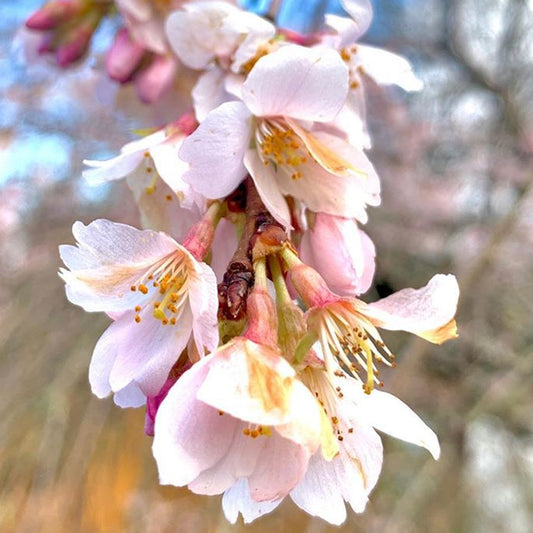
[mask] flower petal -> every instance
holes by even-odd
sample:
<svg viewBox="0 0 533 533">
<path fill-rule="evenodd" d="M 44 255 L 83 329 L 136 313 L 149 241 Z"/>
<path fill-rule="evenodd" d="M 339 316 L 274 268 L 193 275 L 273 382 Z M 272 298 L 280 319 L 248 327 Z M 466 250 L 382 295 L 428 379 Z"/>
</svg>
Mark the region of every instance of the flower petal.
<svg viewBox="0 0 533 533">
<path fill-rule="evenodd" d="M 245 424 L 241 422 L 235 425 L 233 435 L 233 439 L 227 452 L 217 463 L 210 468 L 204 471 L 193 481 L 187 486 L 190 490 L 198 494 L 213 495 L 222 493 L 236 483 L 239 478 L 249 476 L 255 469 L 259 456 L 262 454 L 266 444 L 266 437 L 261 437 L 254 439 L 243 434 Z M 223 416 L 230 416 L 225 413 Z"/>
<path fill-rule="evenodd" d="M 197 276 L 191 278 L 189 287 L 189 302 L 191 307 L 193 318 L 193 334 L 197 349 L 200 354 L 204 354 L 205 350 L 212 351 L 217 347 L 219 339 L 217 314 L 218 310 L 218 303 L 217 282 L 216 277 L 212 269 L 204 263 L 197 264 Z"/>
<path fill-rule="evenodd" d="M 362 393 L 358 402 L 360 407 L 367 415 L 369 420 L 375 428 L 397 438 L 426 448 L 436 460 L 440 454 L 440 446 L 436 435 L 422 420 L 419 416 L 400 400 L 391 394 L 379 391 L 374 391 L 369 395 Z"/>
<path fill-rule="evenodd" d="M 455 276 L 438 274 L 431 279 L 426 286 L 420 289 L 407 288 L 399 291 L 385 298 L 366 306 L 363 312 L 376 326 L 391 330 L 404 330 L 420 336 L 431 342 L 440 344 L 446 340 L 457 336 L 454 319 L 459 295 L 459 288 Z"/>
<path fill-rule="evenodd" d="M 199 77 L 197 82 L 192 91 L 192 96 L 194 104 L 194 108 L 196 117 L 199 122 L 203 122 L 209 113 L 223 103 L 233 99 L 231 95 L 225 90 L 225 72 L 220 68 L 215 66 L 205 72 Z"/>
<path fill-rule="evenodd" d="M 253 500 L 250 495 L 250 491 L 247 479 L 241 478 L 236 484 L 225 492 L 222 501 L 222 505 L 225 517 L 230 523 L 235 524 L 238 518 L 240 512 L 245 523 L 249 523 L 261 516 L 272 511 L 281 503 L 282 499 L 271 501 L 264 501 L 258 502 Z"/>
<path fill-rule="evenodd" d="M 292 414 L 289 409 L 293 383 L 294 371 L 288 363 L 271 349 L 243 338 L 239 336 L 217 350 L 209 366 L 209 372 L 198 392 L 198 399 L 239 419 L 266 426 L 282 424 L 289 420 Z"/>
<path fill-rule="evenodd" d="M 182 486 L 192 482 L 202 472 L 218 462 L 226 453 L 232 441 L 235 427 L 239 422 L 230 416 L 220 416 L 217 410 L 196 399 L 196 391 L 205 378 L 208 368 L 209 358 L 206 357 L 182 375 L 160 405 L 155 421 L 155 435 L 153 445 L 153 453 L 157 463 L 161 483 Z"/>
<path fill-rule="evenodd" d="M 244 163 L 254 182 L 261 199 L 272 216 L 281 224 L 286 228 L 291 228 L 291 221 L 290 212 L 286 201 L 281 193 L 276 181 L 273 177 L 271 168 L 265 166 L 258 156 L 257 150 L 246 150 L 244 158 Z"/>
<path fill-rule="evenodd" d="M 263 117 L 276 116 L 283 116 L 312 121 L 327 122 L 333 119 L 343 106 L 348 92 L 348 71 L 337 52 L 324 48 L 307 48 L 295 45 L 287 45 L 274 52 L 263 57 L 256 63 L 242 87 L 243 100 L 254 115 Z"/>
<path fill-rule="evenodd" d="M 127 225 L 115 223 L 104 219 L 99 219 L 86 226 L 77 221 L 73 226 L 73 233 L 79 246 L 60 246 L 60 255 L 69 270 L 61 269 L 60 276 L 65 280 L 68 300 L 88 311 L 101 311 L 118 312 L 132 309 L 142 295 L 130 292 L 130 288 L 153 263 L 181 247 L 171 237 L 164 234 L 148 230 L 142 231 Z"/>
<path fill-rule="evenodd" d="M 274 432 L 267 439 L 254 471 L 248 478 L 251 498 L 256 501 L 270 501 L 280 499 L 287 495 L 295 487 L 305 474 L 309 458 L 307 451 L 292 441 L 284 438 Z"/>
<path fill-rule="evenodd" d="M 138 324 L 134 320 L 134 313 L 127 313 L 113 324 L 117 329 L 117 340 L 115 344 L 116 358 L 109 376 L 110 387 L 115 391 L 125 388 L 130 382 L 135 381 L 146 396 L 154 396 L 158 393 L 165 382 L 169 372 L 188 342 L 191 332 L 193 320 L 191 311 L 187 308 L 183 310 L 176 326 L 163 326 L 161 322 L 152 316 L 152 308 L 148 306 L 140 314 L 141 320 Z"/>
<path fill-rule="evenodd" d="M 373 15 L 372 5 L 370 0 L 341 0 L 342 6 L 351 17 L 357 26 L 359 31 L 359 34 L 356 39 L 363 35 L 369 29 Z"/>
<path fill-rule="evenodd" d="M 365 73 L 369 76 L 377 83 L 381 85 L 396 85 L 409 92 L 416 91 L 420 91 L 423 87 L 423 82 L 415 75 L 409 62 L 404 58 L 396 54 L 377 48 L 366 45 L 358 45 L 356 60 L 363 68 Z"/>
<path fill-rule="evenodd" d="M 185 11 L 176 11 L 169 16 L 166 22 L 166 31 L 168 39 L 172 48 L 184 64 L 193 69 L 204 69 L 215 57 L 229 55 L 236 46 L 241 35 L 225 25 L 225 19 L 231 14 L 239 11 L 233 6 L 227 2 L 213 1 L 211 2 L 200 2 L 196 5 L 192 4 L 185 5 Z"/>
<path fill-rule="evenodd" d="M 325 461 L 322 457 L 320 453 L 316 453 L 309 461 L 308 468 L 304 478 L 292 491 L 290 495 L 296 505 L 312 516 L 317 516 L 334 525 L 341 525 L 346 519 L 346 509 L 335 470 L 331 462 Z"/>
<path fill-rule="evenodd" d="M 241 102 L 228 102 L 221 105 L 209 114 L 196 130 L 185 140 L 179 153 L 180 157 L 191 166 L 183 177 L 185 182 L 189 183 L 195 190 L 208 198 L 221 198 L 227 195 L 235 189 L 246 175 L 246 170 L 243 163 L 243 157 L 250 141 L 250 113 Z"/>
</svg>

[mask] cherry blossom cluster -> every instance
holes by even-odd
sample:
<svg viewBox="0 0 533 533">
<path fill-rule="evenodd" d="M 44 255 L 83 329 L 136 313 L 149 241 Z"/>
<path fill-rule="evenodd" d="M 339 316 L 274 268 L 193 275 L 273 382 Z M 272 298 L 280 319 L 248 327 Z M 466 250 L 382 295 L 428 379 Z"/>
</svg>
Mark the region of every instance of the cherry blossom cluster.
<svg viewBox="0 0 533 533">
<path fill-rule="evenodd" d="M 197 494 L 221 495 L 225 517 L 233 524 L 241 513 L 246 523 L 272 510 L 287 497 L 308 513 L 338 525 L 346 519 L 346 501 L 355 512 L 362 512 L 380 473 L 384 449 L 376 430 L 424 447 L 437 459 L 440 451 L 436 435 L 405 403 L 378 388 L 383 385 L 380 370 L 395 366 L 395 358 L 381 337 L 380 329 L 403 330 L 438 344 L 456 336 L 455 316 L 459 290 L 454 276 L 437 274 L 422 289 L 405 289 L 370 304 L 359 298 L 371 288 L 375 266 L 375 247 L 358 225 L 367 223 L 367 207 L 380 205 L 380 179 L 365 152 L 371 145 L 366 123 L 364 87 L 368 81 L 418 91 L 421 85 L 405 58 L 358 42 L 369 26 L 373 14 L 368 0 L 343 0 L 346 16 L 325 15 L 318 31 L 304 36 L 280 29 L 268 20 L 223 1 L 52 0 L 28 20 L 27 26 L 47 33 L 43 49 L 56 51 L 58 63 L 66 64 L 82 55 L 98 21 L 116 7 L 125 20 L 107 57 L 108 74 L 122 82 L 132 79 L 153 97 L 183 74 L 191 80 L 190 111 L 142 138 L 125 145 L 117 156 L 105 161 L 87 161 L 84 176 L 91 184 L 126 178 L 140 211 L 143 230 L 104 219 L 72 226 L 76 244 L 59 247 L 68 300 L 89 312 L 105 312 L 112 322 L 96 344 L 88 373 L 92 389 L 100 399 L 112 395 L 119 407 L 146 407 L 145 433 L 153 436 L 153 451 L 162 484 L 185 486 Z"/>
</svg>

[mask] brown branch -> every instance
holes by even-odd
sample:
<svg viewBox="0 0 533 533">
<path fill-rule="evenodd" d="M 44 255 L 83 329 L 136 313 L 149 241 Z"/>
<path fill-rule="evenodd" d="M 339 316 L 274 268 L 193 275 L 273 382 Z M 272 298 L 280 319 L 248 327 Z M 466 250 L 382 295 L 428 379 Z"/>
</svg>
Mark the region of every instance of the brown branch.
<svg viewBox="0 0 533 533">
<path fill-rule="evenodd" d="M 229 320 L 239 320 L 245 317 L 246 309 L 246 301 L 250 290 L 254 282 L 252 251 L 259 235 L 263 234 L 270 228 L 275 227 L 279 233 L 280 227 L 269 212 L 263 203 L 252 179 L 248 177 L 245 181 L 246 193 L 245 201 L 246 205 L 245 213 L 246 217 L 244 229 L 236 250 L 227 268 L 222 281 L 218 286 L 219 308 L 219 318 Z M 286 237 L 285 231 L 281 228 L 285 239 Z"/>
</svg>

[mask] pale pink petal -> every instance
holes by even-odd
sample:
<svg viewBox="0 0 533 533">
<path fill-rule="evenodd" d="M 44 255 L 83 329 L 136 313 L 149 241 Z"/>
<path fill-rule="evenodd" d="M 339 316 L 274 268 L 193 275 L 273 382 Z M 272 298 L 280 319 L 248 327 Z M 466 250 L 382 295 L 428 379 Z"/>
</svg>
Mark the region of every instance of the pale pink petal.
<svg viewBox="0 0 533 533">
<path fill-rule="evenodd" d="M 197 264 L 197 275 L 191 278 L 189 288 L 189 302 L 191 307 L 193 318 L 193 334 L 197 349 L 200 354 L 203 354 L 205 350 L 212 351 L 217 347 L 219 338 L 217 314 L 218 310 L 218 301 L 217 282 L 216 277 L 212 269 L 204 263 Z"/>
<path fill-rule="evenodd" d="M 161 483 L 182 486 L 192 482 L 203 471 L 208 469 L 225 456 L 233 440 L 234 431 L 239 422 L 230 416 L 220 416 L 217 410 L 196 399 L 196 392 L 203 381 L 208 370 L 209 356 L 197 363 L 181 376 L 160 405 L 155 422 L 155 435 L 153 445 L 153 453 L 157 463 Z"/>
<path fill-rule="evenodd" d="M 248 478 L 251 498 L 256 501 L 270 501 L 282 498 L 290 492 L 304 476 L 308 464 L 309 454 L 300 446 L 274 432 L 267 438 L 265 446 L 258 459 L 255 470 Z"/>
<path fill-rule="evenodd" d="M 238 482 L 225 492 L 222 501 L 223 510 L 226 518 L 230 523 L 235 524 L 241 512 L 245 523 L 250 523 L 259 517 L 272 511 L 281 503 L 282 499 L 271 501 L 264 501 L 258 502 L 253 500 L 250 495 L 250 491 L 247 479 L 241 478 Z"/>
<path fill-rule="evenodd" d="M 78 243 L 78 247 L 70 246 L 60 246 L 60 254 L 67 268 L 71 270 L 61 269 L 60 276 L 65 280 L 67 296 L 71 302 L 81 306 L 88 311 L 101 311 L 118 312 L 132 309 L 144 295 L 130 292 L 130 288 L 154 262 L 179 249 L 179 245 L 171 238 L 164 234 L 148 230 L 141 231 L 129 226 L 99 219 L 86 226 L 77 221 L 73 226 L 73 233 Z"/>
<path fill-rule="evenodd" d="M 140 389 L 138 385 L 134 382 L 132 382 L 123 389 L 115 392 L 113 399 L 115 404 L 120 407 L 125 408 L 135 408 L 143 406 L 146 402 L 146 396 Z"/>
<path fill-rule="evenodd" d="M 396 85 L 407 91 L 420 91 L 423 87 L 423 82 L 415 75 L 409 62 L 403 57 L 381 49 L 365 45 L 358 45 L 356 60 L 363 68 L 365 73 L 373 79 L 377 83 L 381 85 Z"/>
<path fill-rule="evenodd" d="M 235 32 L 242 31 L 246 27 L 246 35 L 243 41 L 239 45 L 232 58 L 231 70 L 236 73 L 240 72 L 243 65 L 250 60 L 253 59 L 261 45 L 266 43 L 273 38 L 276 32 L 276 28 L 269 22 L 263 18 L 249 12 L 241 12 L 236 16 L 229 17 L 228 21 L 228 25 L 233 24 L 235 28 Z"/>
<path fill-rule="evenodd" d="M 361 244 L 362 252 L 364 260 L 364 264 L 361 278 L 359 284 L 358 293 L 363 294 L 368 291 L 372 284 L 374 276 L 376 264 L 375 262 L 376 252 L 375 246 L 373 242 L 370 238 L 364 231 L 360 230 Z"/>
<path fill-rule="evenodd" d="M 223 104 L 209 114 L 194 133 L 185 140 L 179 153 L 180 158 L 190 164 L 190 168 L 183 177 L 196 191 L 208 198 L 221 198 L 227 195 L 235 189 L 246 175 L 246 170 L 243 163 L 243 158 L 250 139 L 251 116 L 249 112 L 241 102 L 228 102 Z"/>
<path fill-rule="evenodd" d="M 302 164 L 297 168 L 303 177 L 294 180 L 280 165 L 277 171 L 271 168 L 281 193 L 292 196 L 302 201 L 308 209 L 318 212 L 323 212 L 348 218 L 356 218 L 363 223 L 367 221 L 366 205 L 379 205 L 380 201 L 379 190 L 379 179 L 371 164 L 363 153 L 349 145 L 343 140 L 323 132 L 317 132 L 312 135 L 341 158 L 355 168 L 364 172 L 363 174 L 349 171 L 347 175 L 339 176 L 327 171 L 323 166 L 312 160 Z"/>
<path fill-rule="evenodd" d="M 145 173 L 128 176 L 127 183 L 134 196 L 137 205 L 140 211 L 142 227 L 164 232 L 178 242 L 182 241 L 192 225 L 199 221 L 204 209 L 198 207 L 196 202 L 201 196 L 190 189 L 189 184 L 184 184 L 190 191 L 185 197 L 176 194 L 162 179 L 155 182 L 155 189 L 152 193 L 152 175 Z"/>
<path fill-rule="evenodd" d="M 100 398 L 106 398 L 112 391 L 109 381 L 109 376 L 116 359 L 117 353 L 115 346 L 117 336 L 123 334 L 123 329 L 114 322 L 106 330 L 99 339 L 94 349 L 89 368 L 89 380 L 93 394 Z"/>
<path fill-rule="evenodd" d="M 335 118 L 332 124 L 342 132 L 348 142 L 353 146 L 360 149 L 370 149 L 372 144 L 367 125 L 366 112 L 366 98 L 364 85 L 361 82 L 358 87 L 350 88 L 346 102 L 344 106 Z"/>
<path fill-rule="evenodd" d="M 237 418 L 257 424 L 268 426 L 281 424 L 287 422 L 292 414 L 289 409 L 293 383 L 294 371 L 286 361 L 270 348 L 255 343 L 242 338 L 236 338 L 217 350 L 216 355 L 211 361 L 208 374 L 198 393 L 198 399 Z"/>
<path fill-rule="evenodd" d="M 372 5 L 370 0 L 341 0 L 342 6 L 352 18 L 359 30 L 359 37 L 365 33 L 370 26 L 373 14 Z"/>
<path fill-rule="evenodd" d="M 317 516 L 334 525 L 340 525 L 346 520 L 346 508 L 335 470 L 331 461 L 325 461 L 320 453 L 316 453 L 309 461 L 308 468 L 304 478 L 292 491 L 290 495 L 296 505 L 312 516 Z"/>
<path fill-rule="evenodd" d="M 360 394 L 359 405 L 360 409 L 364 411 L 369 420 L 375 428 L 397 438 L 426 448 L 436 460 L 440 457 L 440 446 L 436 435 L 422 420 L 419 416 L 400 400 L 391 394 L 379 391 L 373 391 L 370 395 Z"/>
<path fill-rule="evenodd" d="M 310 456 L 319 448 L 321 441 L 321 415 L 320 408 L 318 403 L 308 388 L 299 381 L 295 381 L 292 390 L 292 394 L 290 400 L 290 407 L 292 415 L 290 422 L 276 426 L 276 430 L 281 436 L 294 442 L 303 447 Z"/>
<path fill-rule="evenodd" d="M 155 168 L 160 176 L 174 192 L 179 193 L 187 194 L 190 188 L 188 184 L 183 181 L 183 175 L 189 166 L 179 158 L 178 154 L 183 142 L 185 136 L 181 134 L 176 134 L 150 149 L 150 154 L 154 162 Z"/>
<path fill-rule="evenodd" d="M 133 312 L 122 317 L 113 324 L 117 329 L 117 336 L 115 344 L 116 356 L 114 364 L 109 376 L 109 381 L 112 389 L 116 391 L 124 388 L 130 383 L 135 381 L 146 396 L 154 396 L 159 392 L 165 381 L 170 370 L 186 346 L 190 336 L 193 320 L 191 310 L 184 308 L 176 325 L 164 325 L 152 316 L 152 309 L 148 306 L 139 314 L 141 318 L 140 324 L 135 322 Z"/>
<path fill-rule="evenodd" d="M 120 179 L 126 176 L 135 170 L 141 163 L 143 159 L 143 153 L 139 152 L 129 153 L 125 152 L 109 160 L 103 161 L 84 160 L 83 163 L 87 166 L 92 168 L 83 171 L 82 174 L 89 184 L 94 185 L 108 181 Z"/>
<path fill-rule="evenodd" d="M 157 145 L 163 142 L 167 139 L 167 135 L 165 129 L 160 129 L 153 133 L 143 137 L 135 141 L 128 143 L 121 148 L 121 153 L 128 153 L 139 152 L 144 153 L 144 151 L 148 150 Z"/>
<path fill-rule="evenodd" d="M 212 254 L 211 267 L 215 273 L 218 281 L 221 282 L 224 274 L 233 255 L 237 247 L 238 242 L 237 233 L 237 229 L 235 225 L 225 218 L 223 218 L 218 224 L 212 248 Z"/>
<path fill-rule="evenodd" d="M 270 437 L 261 436 L 254 439 L 243 434 L 245 424 L 241 422 L 235 425 L 233 433 L 233 439 L 228 451 L 215 465 L 199 474 L 199 476 L 187 486 L 192 491 L 199 494 L 211 495 L 220 494 L 235 484 L 239 478 L 249 476 L 255 469 L 260 455 L 262 455 Z M 226 414 L 222 416 L 230 416 Z"/>
<path fill-rule="evenodd" d="M 385 298 L 366 306 L 364 313 L 376 326 L 391 330 L 403 330 L 413 333 L 433 342 L 440 343 L 449 338 L 456 336 L 454 321 L 459 295 L 459 288 L 455 276 L 438 274 L 431 279 L 426 286 L 419 289 L 408 288 L 399 291 Z"/>
<path fill-rule="evenodd" d="M 286 228 L 291 228 L 291 218 L 288 206 L 273 175 L 273 171 L 271 165 L 265 166 L 259 157 L 256 150 L 246 150 L 244 157 L 244 163 L 254 182 L 258 192 L 263 202 L 270 213 L 276 220 Z"/>
<path fill-rule="evenodd" d="M 242 98 L 254 115 L 266 117 L 271 116 L 284 116 L 311 121 L 326 122 L 332 120 L 344 104 L 348 90 L 348 70 L 337 52 L 324 48 L 311 49 L 295 45 L 287 45 L 274 52 L 263 57 L 256 63 L 242 87 Z"/>
<path fill-rule="evenodd" d="M 203 2 L 196 5 L 190 4 L 185 6 L 186 11 L 176 11 L 169 16 L 166 22 L 166 31 L 171 47 L 184 64 L 194 69 L 204 69 L 216 56 L 229 56 L 237 45 L 242 34 L 236 32 L 226 24 L 226 18 L 233 13 L 240 13 L 235 7 L 226 2 Z"/>
<path fill-rule="evenodd" d="M 201 75 L 198 80 L 192 91 L 192 95 L 196 117 L 199 122 L 203 122 L 209 113 L 223 103 L 233 99 L 230 94 L 226 91 L 225 84 L 225 79 L 226 73 L 220 68 L 215 66 Z"/>
</svg>

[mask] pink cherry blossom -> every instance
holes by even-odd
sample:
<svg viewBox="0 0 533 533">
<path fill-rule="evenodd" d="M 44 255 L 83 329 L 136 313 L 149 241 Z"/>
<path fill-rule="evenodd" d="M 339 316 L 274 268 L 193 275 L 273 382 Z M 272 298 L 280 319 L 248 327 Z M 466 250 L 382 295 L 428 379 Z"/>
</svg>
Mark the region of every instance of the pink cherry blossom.
<svg viewBox="0 0 533 533">
<path fill-rule="evenodd" d="M 68 299 L 88 311 L 106 312 L 115 319 L 96 344 L 90 367 L 89 376 L 93 392 L 100 398 L 115 392 L 115 402 L 123 406 L 137 406 L 144 403 L 145 396 L 154 396 L 159 392 L 172 366 L 190 341 L 199 353 L 214 349 L 218 342 L 216 281 L 214 274 L 207 265 L 198 261 L 187 249 L 165 234 L 147 230 L 142 231 L 129 226 L 104 220 L 97 220 L 86 226 L 77 221 L 72 228 L 78 246 L 64 245 L 60 247 L 60 255 L 67 268 L 60 271 L 60 276 L 65 280 Z"/>
<path fill-rule="evenodd" d="M 326 49 L 309 49 L 295 45 L 288 45 L 259 59 L 242 87 L 242 102 L 228 102 L 209 113 L 196 131 L 184 141 L 180 155 L 190 166 L 183 179 L 207 198 L 220 198 L 229 194 L 249 172 L 265 205 L 276 219 L 285 226 L 290 227 L 290 214 L 284 195 L 290 195 L 301 201 L 311 210 L 366 220 L 365 204 L 377 205 L 379 201 L 379 180 L 371 164 L 363 153 L 333 134 L 306 126 L 310 123 L 325 123 L 333 119 L 344 104 L 348 88 L 347 70 L 337 53 Z"/>
<path fill-rule="evenodd" d="M 359 513 L 364 511 L 370 493 L 376 484 L 380 473 L 383 457 L 382 442 L 375 429 L 400 439 L 427 448 L 435 459 L 439 458 L 440 448 L 436 435 L 408 406 L 390 394 L 374 391 L 369 395 L 364 394 L 358 382 L 340 371 L 339 375 L 330 375 L 321 368 L 306 367 L 299 376 L 320 402 L 324 412 L 322 431 L 331 434 L 337 444 L 337 453 L 326 457 L 321 449 L 311 457 L 304 477 L 290 493 L 291 499 L 308 514 L 319 517 L 335 525 L 341 525 L 346 519 L 345 502 L 349 503 L 353 510 Z M 251 497 L 243 480 L 239 481 L 226 491 L 223 500 L 223 507 L 226 517 L 230 522 L 235 523 L 240 512 L 246 524 L 273 510 L 284 498 L 257 502 Z M 329 441 L 323 437 L 322 442 Z"/>
<path fill-rule="evenodd" d="M 285 255 L 292 283 L 309 308 L 306 314 L 309 335 L 319 341 L 327 368 L 332 372 L 341 365 L 357 377 L 361 370 L 366 372 L 365 392 L 370 393 L 375 383 L 379 384 L 376 363 L 382 363 L 390 366 L 394 357 L 382 340 L 377 328 L 408 331 L 438 345 L 457 336 L 455 320 L 459 291 L 456 279 L 453 275 L 436 275 L 421 289 L 404 289 L 369 305 L 356 298 L 341 297 L 331 291 L 321 276 L 287 251 Z"/>
<path fill-rule="evenodd" d="M 321 420 L 318 404 L 306 387 L 295 378 L 295 371 L 274 349 L 243 337 L 237 337 L 197 363 L 178 380 L 161 404 L 156 417 L 153 450 L 158 466 L 161 484 L 186 485 L 194 492 L 205 494 L 220 494 L 243 478 L 247 479 L 251 498 L 257 501 L 269 501 L 286 495 L 304 476 L 309 458 L 319 448 Z"/>
</svg>

